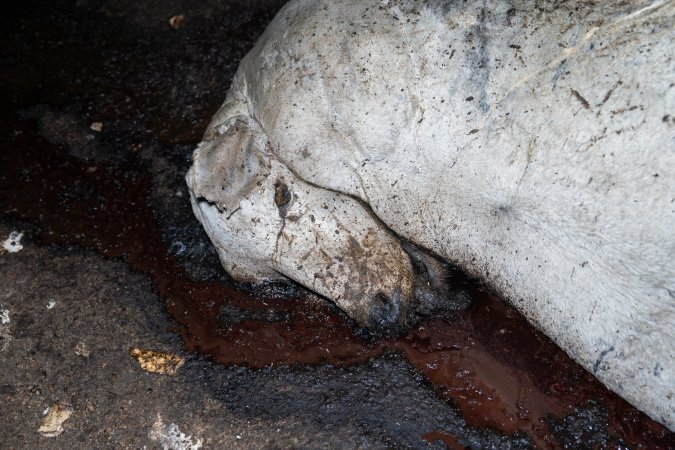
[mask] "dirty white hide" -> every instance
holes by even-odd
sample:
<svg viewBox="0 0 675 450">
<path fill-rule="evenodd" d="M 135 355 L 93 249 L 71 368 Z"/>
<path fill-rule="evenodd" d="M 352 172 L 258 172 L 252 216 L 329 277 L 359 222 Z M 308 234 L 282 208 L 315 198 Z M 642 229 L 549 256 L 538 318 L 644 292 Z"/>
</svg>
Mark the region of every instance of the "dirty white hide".
<svg viewBox="0 0 675 450">
<path fill-rule="evenodd" d="M 674 32 L 675 2 L 615 2 L 550 4 L 542 2 L 362 1 L 295 0 L 284 7 L 240 66 L 226 101 L 211 122 L 188 176 L 194 209 L 217 248 L 224 267 L 237 279 L 252 281 L 288 277 L 329 298 L 361 324 L 372 325 L 401 321 L 427 302 L 442 302 L 442 264 L 414 247 L 409 242 L 459 266 L 495 290 L 607 386 L 670 428 L 675 428 L 675 98 Z"/>
</svg>

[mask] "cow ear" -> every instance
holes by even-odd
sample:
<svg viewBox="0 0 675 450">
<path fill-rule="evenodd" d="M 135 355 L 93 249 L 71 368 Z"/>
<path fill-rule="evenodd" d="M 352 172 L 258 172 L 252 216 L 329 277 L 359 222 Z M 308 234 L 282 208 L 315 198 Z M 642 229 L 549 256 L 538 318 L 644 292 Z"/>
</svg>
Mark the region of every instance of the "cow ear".
<svg viewBox="0 0 675 450">
<path fill-rule="evenodd" d="M 199 199 L 203 199 L 215 205 L 224 213 L 231 213 L 239 207 L 240 200 L 249 196 L 255 187 L 269 175 L 270 163 L 266 149 L 268 145 L 266 137 L 259 125 L 248 116 L 236 116 L 208 131 L 203 141 L 193 155 L 193 164 L 187 176 L 187 181 L 194 195 Z"/>
</svg>

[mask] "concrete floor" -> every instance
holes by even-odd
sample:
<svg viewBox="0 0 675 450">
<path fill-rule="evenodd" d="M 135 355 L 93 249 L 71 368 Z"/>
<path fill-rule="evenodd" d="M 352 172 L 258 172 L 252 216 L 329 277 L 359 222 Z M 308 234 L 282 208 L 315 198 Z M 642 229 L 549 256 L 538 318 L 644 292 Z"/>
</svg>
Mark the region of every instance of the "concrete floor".
<svg viewBox="0 0 675 450">
<path fill-rule="evenodd" d="M 354 367 L 339 369 L 328 366 L 251 370 L 239 367 L 225 367 L 184 351 L 176 335 L 167 331 L 172 326 L 147 276 L 131 272 L 124 262 L 106 260 L 89 251 L 63 246 L 40 246 L 26 239 L 21 251 L 0 257 L 0 278 L 7 281 L 0 290 L 0 301 L 8 321 L 3 326 L 0 384 L 4 407 L 0 440 L 3 448 L 200 448 L 312 448 L 356 448 L 423 447 L 422 433 L 439 429 L 456 432 L 478 448 L 527 448 L 527 439 L 512 439 L 468 428 L 458 413 L 438 398 L 399 357 L 381 357 Z M 129 354 L 129 347 L 154 348 L 183 356 L 187 360 L 175 376 L 146 373 Z M 59 437 L 45 437 L 37 432 L 45 409 L 57 402 L 71 403 L 75 411 L 64 424 L 65 431 Z M 10 229 L 3 225 L 0 232 L 7 235 Z"/>
</svg>

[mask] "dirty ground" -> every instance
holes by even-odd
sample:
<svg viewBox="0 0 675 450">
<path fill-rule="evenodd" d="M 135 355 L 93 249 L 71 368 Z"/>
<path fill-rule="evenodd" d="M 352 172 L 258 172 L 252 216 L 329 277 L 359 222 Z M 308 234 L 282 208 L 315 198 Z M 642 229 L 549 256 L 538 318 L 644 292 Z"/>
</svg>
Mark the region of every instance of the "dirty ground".
<svg viewBox="0 0 675 450">
<path fill-rule="evenodd" d="M 220 267 L 215 252 L 191 212 L 183 179 L 192 152 L 210 118 L 224 98 L 237 63 L 284 2 L 278 1 L 196 1 L 133 2 L 128 0 L 39 2 L 28 0 L 5 7 L 1 18 L 4 40 L 0 56 L 0 304 L 0 449 L 176 448 L 673 448 L 675 436 L 606 390 L 504 304 L 458 273 L 455 280 L 473 294 L 475 306 L 457 317 L 427 319 L 401 337 L 377 336 L 356 329 L 341 313 L 321 299 L 293 285 L 243 286 L 231 282 Z"/>
</svg>

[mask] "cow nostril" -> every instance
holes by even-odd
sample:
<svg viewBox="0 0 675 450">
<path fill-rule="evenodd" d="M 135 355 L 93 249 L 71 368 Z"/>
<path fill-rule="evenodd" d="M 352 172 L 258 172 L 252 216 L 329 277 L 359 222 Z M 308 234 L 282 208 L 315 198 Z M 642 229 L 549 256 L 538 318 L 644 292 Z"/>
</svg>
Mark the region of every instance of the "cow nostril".
<svg viewBox="0 0 675 450">
<path fill-rule="evenodd" d="M 384 307 L 390 304 L 390 300 L 389 299 L 384 293 L 380 292 L 375 295 L 374 300 L 376 306 L 380 307 Z"/>
<path fill-rule="evenodd" d="M 378 292 L 373 299 L 372 317 L 375 323 L 380 326 L 390 324 L 397 320 L 399 311 L 399 305 L 395 294 L 393 298 L 388 296 L 382 292 Z"/>
</svg>

